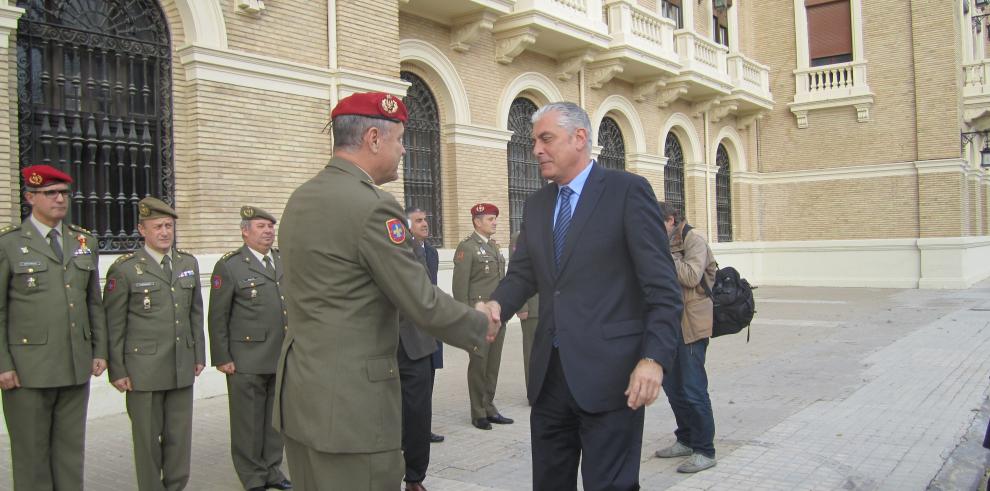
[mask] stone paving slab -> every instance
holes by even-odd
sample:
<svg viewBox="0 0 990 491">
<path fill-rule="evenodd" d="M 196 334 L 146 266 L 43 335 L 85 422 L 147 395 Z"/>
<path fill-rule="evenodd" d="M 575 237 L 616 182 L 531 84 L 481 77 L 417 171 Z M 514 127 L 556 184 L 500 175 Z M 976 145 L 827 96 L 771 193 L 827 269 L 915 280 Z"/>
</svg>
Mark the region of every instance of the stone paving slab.
<svg viewBox="0 0 990 491">
<path fill-rule="evenodd" d="M 987 400 L 990 365 L 990 283 L 983 283 L 964 291 L 938 291 L 837 288 L 761 288 L 756 291 L 759 310 L 748 344 L 744 334 L 713 340 L 708 357 L 719 463 L 714 469 L 691 476 L 675 473 L 679 459 L 655 459 L 652 452 L 671 443 L 674 420 L 663 396 L 647 411 L 641 479 L 643 490 L 674 489 L 811 489 L 925 489 L 937 475 L 975 473 L 980 464 L 949 470 L 947 462 L 967 432 L 987 425 L 979 410 Z M 466 385 L 467 355 L 449 347 L 445 355 L 446 368 L 438 372 L 434 406 L 434 430 L 448 439 L 434 446 L 427 486 L 432 491 L 514 491 L 530 489 L 529 408 L 524 396 L 519 323 L 509 323 L 496 405 L 517 423 L 483 432 L 470 426 Z M 195 400 L 193 467 L 188 490 L 241 490 L 229 458 L 226 396 Z M 86 484 L 87 490 L 135 490 L 128 418 L 120 414 L 91 420 L 88 426 Z M 6 435 L 0 435 L 0 489 L 11 489 L 9 444 Z"/>
</svg>

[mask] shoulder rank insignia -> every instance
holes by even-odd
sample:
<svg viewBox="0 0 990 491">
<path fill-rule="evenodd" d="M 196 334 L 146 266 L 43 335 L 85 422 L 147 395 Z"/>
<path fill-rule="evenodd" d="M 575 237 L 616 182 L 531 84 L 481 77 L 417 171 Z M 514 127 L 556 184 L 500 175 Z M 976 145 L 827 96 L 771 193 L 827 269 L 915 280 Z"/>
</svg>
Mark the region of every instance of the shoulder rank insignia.
<svg viewBox="0 0 990 491">
<path fill-rule="evenodd" d="M 135 256 L 134 255 L 133 253 L 128 253 L 119 257 L 115 260 L 114 265 L 122 263 Z"/>
<path fill-rule="evenodd" d="M 222 256 L 220 260 L 222 261 L 226 261 L 238 252 L 237 250 L 233 250 L 226 253 Z"/>
<path fill-rule="evenodd" d="M 388 220 L 385 224 L 390 240 L 395 244 L 401 244 L 405 241 L 406 235 L 405 228 L 401 220 L 394 218 Z"/>
<path fill-rule="evenodd" d="M 14 231 L 19 229 L 21 227 L 17 225 L 9 225 L 2 228 L 0 228 L 0 235 L 3 235 Z"/>
</svg>

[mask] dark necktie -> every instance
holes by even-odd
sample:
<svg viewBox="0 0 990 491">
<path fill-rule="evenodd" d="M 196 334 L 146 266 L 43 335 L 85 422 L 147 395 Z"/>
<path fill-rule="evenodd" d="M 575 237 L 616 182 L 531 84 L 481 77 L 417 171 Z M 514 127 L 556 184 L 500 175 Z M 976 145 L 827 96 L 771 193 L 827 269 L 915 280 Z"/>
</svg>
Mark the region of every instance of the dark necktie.
<svg viewBox="0 0 990 491">
<path fill-rule="evenodd" d="M 167 278 L 171 280 L 172 276 L 171 260 L 169 256 L 165 255 L 162 260 L 162 268 Z"/>
<path fill-rule="evenodd" d="M 267 274 L 272 278 L 274 278 L 276 273 L 275 274 L 275 269 L 272 263 L 270 256 L 266 255 L 264 258 L 264 263 Z"/>
<path fill-rule="evenodd" d="M 559 269 L 568 230 L 572 216 L 572 211 L 570 202 L 570 198 L 573 193 L 571 188 L 565 186 L 560 188 L 559 197 L 559 207 L 553 232 L 554 252 L 555 265 Z"/>
<path fill-rule="evenodd" d="M 48 235 L 49 243 L 55 255 L 60 263 L 64 262 L 64 257 L 63 252 L 58 240 L 60 235 L 59 231 L 53 228 L 49 231 Z"/>
</svg>

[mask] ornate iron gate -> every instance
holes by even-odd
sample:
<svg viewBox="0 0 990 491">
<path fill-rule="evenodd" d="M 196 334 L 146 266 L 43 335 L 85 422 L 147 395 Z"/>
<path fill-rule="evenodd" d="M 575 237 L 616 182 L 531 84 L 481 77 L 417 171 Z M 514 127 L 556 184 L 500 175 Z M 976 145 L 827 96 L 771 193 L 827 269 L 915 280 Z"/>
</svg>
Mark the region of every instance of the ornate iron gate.
<svg viewBox="0 0 990 491">
<path fill-rule="evenodd" d="M 730 163 L 728 152 L 723 144 L 719 144 L 716 155 L 716 163 L 718 170 L 716 176 L 716 201 L 718 236 L 718 242 L 732 242 L 731 194 Z"/>
<path fill-rule="evenodd" d="M 666 139 L 664 154 L 667 160 L 664 170 L 664 194 L 666 203 L 674 207 L 678 210 L 682 217 L 686 217 L 685 200 L 685 195 L 684 160 L 682 147 L 676 135 L 669 133 Z"/>
<path fill-rule="evenodd" d="M 410 72 L 402 71 L 401 78 L 411 84 L 404 100 L 409 112 L 409 116 L 402 142 L 407 150 L 404 159 L 404 183 L 405 203 L 407 207 L 414 206 L 425 211 L 430 230 L 429 244 L 442 248 L 443 234 L 442 228 L 441 163 L 440 126 L 437 102 L 426 84 L 419 76 Z"/>
<path fill-rule="evenodd" d="M 534 147 L 532 140 L 532 132 L 533 126 L 531 118 L 538 108 L 532 101 L 524 98 L 516 98 L 511 105 L 508 120 L 508 129 L 513 133 L 507 147 L 510 212 L 510 233 L 515 234 L 520 228 L 522 222 L 525 202 L 529 195 L 541 188 L 544 182 L 541 176 L 538 162 L 532 152 Z"/>
<path fill-rule="evenodd" d="M 161 7 L 154 0 L 21 0 L 16 3 L 27 11 L 19 21 L 17 43 L 19 166 L 46 163 L 72 175 L 74 182 L 70 212 L 72 221 L 94 231 L 101 251 L 114 252 L 133 250 L 140 246 L 137 224 L 137 201 L 149 195 L 174 203 L 171 62 L 170 34 Z M 29 207 L 22 202 L 22 216 L 29 214 Z"/>
<path fill-rule="evenodd" d="M 605 168 L 619 170 L 625 170 L 625 152 L 623 136 L 620 128 L 614 119 L 606 116 L 601 121 L 598 131 L 598 144 L 602 149 L 597 160 L 600 165 Z"/>
</svg>

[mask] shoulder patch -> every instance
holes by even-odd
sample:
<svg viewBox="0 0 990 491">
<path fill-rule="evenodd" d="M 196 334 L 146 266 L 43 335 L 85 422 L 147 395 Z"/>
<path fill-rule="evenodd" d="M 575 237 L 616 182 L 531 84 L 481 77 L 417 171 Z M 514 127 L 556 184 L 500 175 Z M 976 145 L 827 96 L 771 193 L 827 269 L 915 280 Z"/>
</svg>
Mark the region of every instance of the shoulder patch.
<svg viewBox="0 0 990 491">
<path fill-rule="evenodd" d="M 463 250 L 457 250 L 457 251 L 454 257 L 454 262 L 459 262 L 463 261 L 465 255 Z"/>
<path fill-rule="evenodd" d="M 215 275 L 217 274 L 213 275 L 211 279 L 211 283 L 212 289 L 216 290 L 221 288 L 223 284 L 223 280 L 221 275 Z"/>
<path fill-rule="evenodd" d="M 405 227 L 400 219 L 393 218 L 386 221 L 385 226 L 389 236 L 389 239 L 395 244 L 401 244 L 405 242 L 406 236 Z"/>
</svg>

